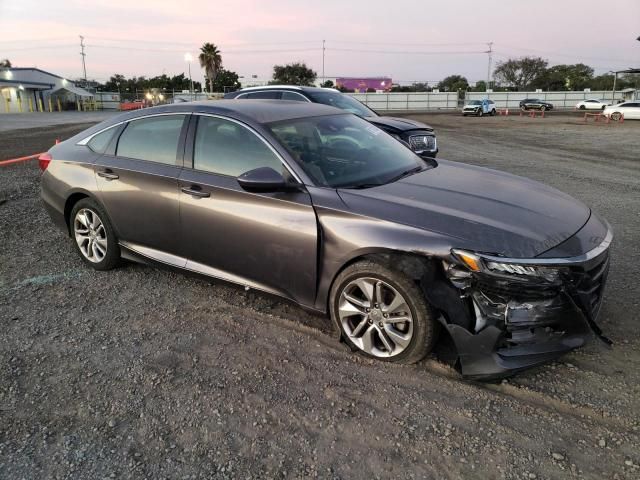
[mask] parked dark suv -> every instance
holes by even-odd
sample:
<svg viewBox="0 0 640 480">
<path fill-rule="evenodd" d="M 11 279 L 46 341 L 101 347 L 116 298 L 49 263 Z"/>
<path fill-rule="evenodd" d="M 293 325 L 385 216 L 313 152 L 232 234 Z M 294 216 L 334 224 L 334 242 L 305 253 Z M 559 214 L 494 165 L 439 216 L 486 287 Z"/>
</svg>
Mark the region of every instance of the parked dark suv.
<svg viewBox="0 0 640 480">
<path fill-rule="evenodd" d="M 39 158 L 42 170 L 42 201 L 53 219 L 71 238 L 83 262 L 97 270 L 115 268 L 121 257 L 178 268 L 278 295 L 330 316 L 342 338 L 352 349 L 380 360 L 413 363 L 424 357 L 434 345 L 440 326 L 453 338 L 463 374 L 474 377 L 497 377 L 548 361 L 584 344 L 598 328 L 594 321 L 601 306 L 609 262 L 610 227 L 584 204 L 557 190 L 527 179 L 472 165 L 420 157 L 375 126 L 357 116 L 332 107 L 305 102 L 223 100 L 215 102 L 191 102 L 139 110 L 111 118 L 53 147 Z"/>
<path fill-rule="evenodd" d="M 262 99 L 304 101 L 328 105 L 348 111 L 361 117 L 404 142 L 416 153 L 422 156 L 435 158 L 438 152 L 436 136 L 432 127 L 410 119 L 385 116 L 381 116 L 371 109 L 357 100 L 334 89 L 311 87 L 287 86 L 270 85 L 261 87 L 251 87 L 225 94 L 225 99 Z"/>
<path fill-rule="evenodd" d="M 538 99 L 532 99 L 528 98 L 523 100 L 519 102 L 519 105 L 522 110 L 539 110 L 543 111 L 547 110 L 551 110 L 555 107 L 551 103 Z"/>
</svg>

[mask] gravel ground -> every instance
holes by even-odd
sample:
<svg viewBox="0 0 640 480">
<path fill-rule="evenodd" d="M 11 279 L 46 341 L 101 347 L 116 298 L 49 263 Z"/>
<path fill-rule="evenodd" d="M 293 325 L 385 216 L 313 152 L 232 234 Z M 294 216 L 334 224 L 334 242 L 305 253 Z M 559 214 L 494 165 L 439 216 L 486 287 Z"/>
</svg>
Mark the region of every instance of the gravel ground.
<svg viewBox="0 0 640 480">
<path fill-rule="evenodd" d="M 640 359 L 637 317 L 639 290 L 636 265 L 640 254 L 640 122 L 617 125 L 581 125 L 577 117 L 553 114 L 542 120 L 513 117 L 471 118 L 449 115 L 415 116 L 436 126 L 442 157 L 495 167 L 546 182 L 583 200 L 611 222 L 616 232 L 608 291 L 599 321 L 616 346 L 610 351 L 595 343 L 560 360 L 497 385 L 461 381 L 456 372 L 435 356 L 413 366 L 397 366 L 357 357 L 336 341 L 327 322 L 277 298 L 174 272 L 130 264 L 111 272 L 96 272 L 85 268 L 67 237 L 52 226 L 38 199 L 39 175 L 35 162 L 0 168 L 0 478 L 319 478 L 636 479 L 640 477 Z M 0 160 L 44 150 L 57 138 L 66 138 L 88 125 L 68 125 L 0 133 Z"/>
</svg>

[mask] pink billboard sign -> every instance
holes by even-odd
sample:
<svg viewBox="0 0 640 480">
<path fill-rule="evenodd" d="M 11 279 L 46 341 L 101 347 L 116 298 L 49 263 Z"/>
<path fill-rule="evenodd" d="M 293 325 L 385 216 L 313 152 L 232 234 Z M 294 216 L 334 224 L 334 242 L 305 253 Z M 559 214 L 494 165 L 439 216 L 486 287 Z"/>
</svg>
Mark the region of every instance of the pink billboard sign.
<svg viewBox="0 0 640 480">
<path fill-rule="evenodd" d="M 336 79 L 336 85 L 339 89 L 340 87 L 360 93 L 364 93 L 371 89 L 378 91 L 389 91 L 392 86 L 392 79 L 387 77 L 371 77 L 367 78 L 347 77 Z"/>
</svg>

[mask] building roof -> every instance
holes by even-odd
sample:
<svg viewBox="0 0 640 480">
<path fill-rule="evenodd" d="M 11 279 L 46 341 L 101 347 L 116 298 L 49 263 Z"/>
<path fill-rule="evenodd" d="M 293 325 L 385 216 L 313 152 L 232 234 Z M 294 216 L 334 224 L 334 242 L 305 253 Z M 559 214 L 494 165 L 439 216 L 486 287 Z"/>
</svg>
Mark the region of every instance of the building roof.
<svg viewBox="0 0 640 480">
<path fill-rule="evenodd" d="M 93 97 L 95 94 L 88 92 L 88 91 L 76 86 L 69 82 L 67 85 L 59 87 L 55 89 L 50 93 L 54 93 L 62 91 L 66 91 L 75 95 L 83 97 Z"/>
<path fill-rule="evenodd" d="M 60 76 L 40 69 L 35 67 L 9 67 L 11 68 L 6 68 L 3 70 L 16 71 L 37 71 L 57 78 L 62 79 L 69 81 L 71 81 L 65 78 Z"/>
<path fill-rule="evenodd" d="M 53 84 L 49 84 L 40 82 L 27 82 L 21 81 L 0 79 L 0 87 L 12 87 L 19 88 L 21 87 L 30 89 L 41 90 L 47 90 L 53 87 Z"/>
</svg>

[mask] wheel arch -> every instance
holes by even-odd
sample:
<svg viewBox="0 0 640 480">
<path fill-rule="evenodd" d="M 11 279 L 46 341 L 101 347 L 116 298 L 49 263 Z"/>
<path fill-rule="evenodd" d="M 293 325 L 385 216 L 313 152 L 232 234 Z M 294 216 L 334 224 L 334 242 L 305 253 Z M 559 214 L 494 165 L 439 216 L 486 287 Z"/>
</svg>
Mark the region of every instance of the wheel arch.
<svg viewBox="0 0 640 480">
<path fill-rule="evenodd" d="M 390 248 L 380 247 L 356 252 L 349 258 L 342 262 L 332 275 L 331 280 L 326 291 L 323 307 L 326 312 L 330 312 L 329 305 L 331 298 L 331 292 L 335 284 L 337 278 L 345 269 L 354 264 L 361 261 L 373 261 L 393 270 L 399 271 L 405 274 L 418 283 L 423 277 L 429 268 L 437 268 L 437 259 L 433 256 L 426 256 L 422 254 L 406 251 L 398 250 Z"/>
<path fill-rule="evenodd" d="M 71 231 L 71 221 L 70 216 L 72 211 L 74 207 L 79 201 L 83 199 L 88 198 L 96 202 L 102 209 L 106 211 L 103 206 L 101 202 L 97 199 L 95 195 L 88 191 L 83 189 L 78 189 L 71 192 L 67 197 L 65 201 L 64 208 L 64 217 L 67 228 L 69 235 Z"/>
</svg>

